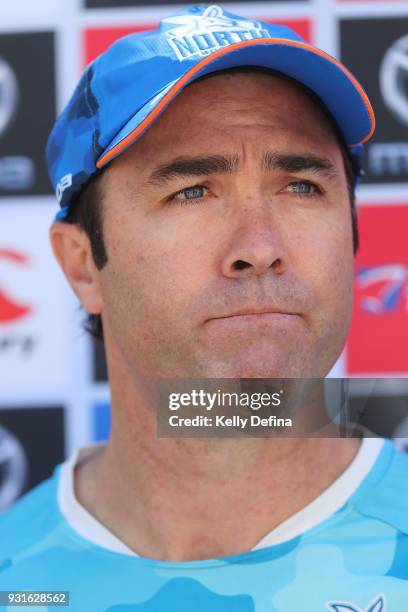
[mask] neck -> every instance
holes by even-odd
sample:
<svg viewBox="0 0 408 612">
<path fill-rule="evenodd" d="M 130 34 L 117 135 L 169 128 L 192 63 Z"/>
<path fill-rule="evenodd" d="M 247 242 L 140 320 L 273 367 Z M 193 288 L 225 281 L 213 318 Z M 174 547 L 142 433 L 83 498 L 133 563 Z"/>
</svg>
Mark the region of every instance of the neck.
<svg viewBox="0 0 408 612">
<path fill-rule="evenodd" d="M 250 550 L 271 530 L 316 498 L 347 468 L 358 450 L 359 440 L 323 437 L 315 438 L 299 438 L 179 439 L 157 438 L 154 414 L 140 394 L 120 392 L 112 385 L 112 412 L 114 416 L 111 437 L 104 451 L 78 468 L 75 480 L 76 494 L 81 504 L 112 532 L 138 554 L 145 557 L 174 561 L 220 557 Z"/>
</svg>

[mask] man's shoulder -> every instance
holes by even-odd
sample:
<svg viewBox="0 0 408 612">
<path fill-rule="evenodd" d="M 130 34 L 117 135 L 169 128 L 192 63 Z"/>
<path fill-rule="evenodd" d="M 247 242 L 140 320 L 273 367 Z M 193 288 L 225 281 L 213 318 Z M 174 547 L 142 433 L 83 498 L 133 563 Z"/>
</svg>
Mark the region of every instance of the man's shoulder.
<svg viewBox="0 0 408 612">
<path fill-rule="evenodd" d="M 0 516 L 0 559 L 6 557 L 12 557 L 27 548 L 44 539 L 48 533 L 60 522 L 61 518 L 57 501 L 57 473 L 43 482 L 21 498 L 13 507 Z"/>
<path fill-rule="evenodd" d="M 395 447 L 396 446 L 388 439 L 377 463 L 368 478 L 352 501 L 355 508 L 362 514 L 388 524 L 401 533 L 408 534 L 408 455 Z"/>
</svg>

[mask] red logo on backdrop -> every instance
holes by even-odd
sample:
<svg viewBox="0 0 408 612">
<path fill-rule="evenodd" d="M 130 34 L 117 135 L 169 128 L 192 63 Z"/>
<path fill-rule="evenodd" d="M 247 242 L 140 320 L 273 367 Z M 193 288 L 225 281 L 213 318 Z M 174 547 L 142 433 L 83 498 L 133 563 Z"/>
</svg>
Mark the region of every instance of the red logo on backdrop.
<svg viewBox="0 0 408 612">
<path fill-rule="evenodd" d="M 274 24 L 288 26 L 304 39 L 304 41 L 308 43 L 312 43 L 313 41 L 311 22 L 309 19 L 293 19 L 295 20 L 287 19 L 283 20 L 279 19 L 274 19 L 261 17 L 260 20 Z"/>
<path fill-rule="evenodd" d="M 102 53 L 114 42 L 118 39 L 126 35 L 137 32 L 156 29 L 159 25 L 159 22 L 146 22 L 124 27 L 97 27 L 84 30 L 84 64 L 86 65 Z M 307 19 L 294 19 L 278 20 L 260 17 L 264 21 L 280 25 L 285 25 L 291 28 L 296 32 L 307 42 L 311 42 L 312 33 L 311 32 L 311 22 Z"/>
<path fill-rule="evenodd" d="M 0 324 L 5 324 L 19 320 L 25 317 L 32 312 L 32 307 L 29 305 L 24 305 L 17 302 L 9 295 L 5 291 L 0 284 Z M 0 249 L 0 262 L 5 261 L 20 266 L 27 266 L 30 262 L 28 257 L 24 253 L 9 249 Z"/>
<path fill-rule="evenodd" d="M 352 374 L 391 374 L 408 373 L 408 251 L 404 229 L 408 224 L 408 206 L 390 205 L 386 206 L 363 206 L 359 212 L 359 222 L 361 242 L 361 250 L 356 259 L 355 297 L 353 319 L 347 349 L 347 373 Z"/>
</svg>

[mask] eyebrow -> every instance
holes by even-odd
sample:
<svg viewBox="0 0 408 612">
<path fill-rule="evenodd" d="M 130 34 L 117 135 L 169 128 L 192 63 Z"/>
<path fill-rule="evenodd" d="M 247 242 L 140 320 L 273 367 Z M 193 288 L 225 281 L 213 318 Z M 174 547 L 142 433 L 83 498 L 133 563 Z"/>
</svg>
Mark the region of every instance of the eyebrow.
<svg viewBox="0 0 408 612">
<path fill-rule="evenodd" d="M 154 185 L 162 185 L 173 179 L 194 176 L 208 176 L 214 174 L 232 174 L 238 170 L 240 160 L 238 155 L 209 155 L 194 157 L 180 157 L 155 167 L 149 177 L 148 183 Z M 338 172 L 334 164 L 328 159 L 310 154 L 282 153 L 267 150 L 262 157 L 262 168 L 267 171 L 278 170 L 293 173 L 308 171 L 318 174 L 324 175 L 328 178 L 338 177 Z"/>
<path fill-rule="evenodd" d="M 156 184 L 161 184 L 175 178 L 193 176 L 207 176 L 213 174 L 230 174 L 237 170 L 239 164 L 239 160 L 238 156 L 208 155 L 210 156 L 188 157 L 183 157 L 177 158 L 171 162 L 160 165 L 154 169 L 149 178 L 149 183 Z"/>
<path fill-rule="evenodd" d="M 327 158 L 320 157 L 310 154 L 285 154 L 268 151 L 263 155 L 262 163 L 264 170 L 281 170 L 292 173 L 307 171 L 311 171 L 315 173 L 324 175 L 330 178 L 338 177 L 338 172 L 334 164 Z"/>
</svg>

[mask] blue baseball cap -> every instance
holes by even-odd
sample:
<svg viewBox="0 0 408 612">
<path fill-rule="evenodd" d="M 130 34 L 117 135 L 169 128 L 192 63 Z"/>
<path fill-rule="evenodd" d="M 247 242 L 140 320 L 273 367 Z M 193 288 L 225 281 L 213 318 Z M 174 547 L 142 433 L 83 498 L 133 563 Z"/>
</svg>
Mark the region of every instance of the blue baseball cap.
<svg viewBox="0 0 408 612">
<path fill-rule="evenodd" d="M 205 74 L 240 66 L 257 66 L 276 70 L 304 84 L 318 96 L 335 121 L 352 155 L 358 155 L 376 127 L 374 113 L 366 93 L 354 76 L 337 60 L 323 51 L 307 43 L 290 28 L 232 14 L 215 5 L 200 5 L 186 8 L 162 20 L 157 30 L 139 32 L 121 38 L 87 67 L 70 100 L 54 126 L 47 143 L 46 156 L 49 172 L 61 209 L 55 220 L 64 220 L 71 204 L 90 179 L 142 136 L 183 88 Z"/>
</svg>

